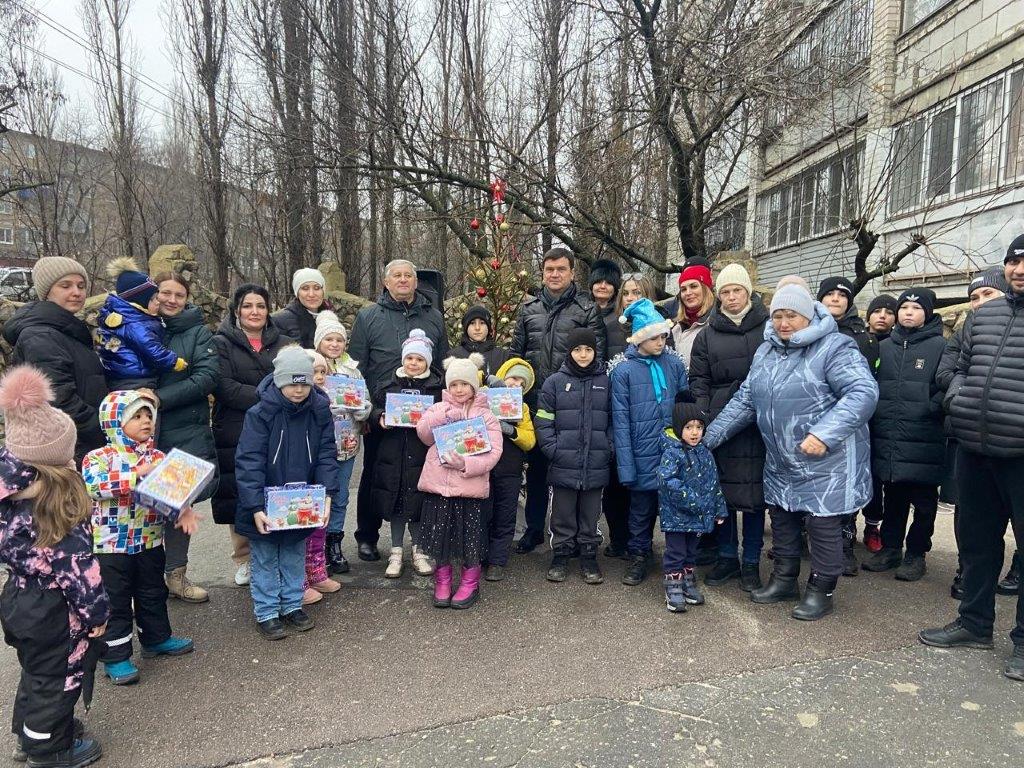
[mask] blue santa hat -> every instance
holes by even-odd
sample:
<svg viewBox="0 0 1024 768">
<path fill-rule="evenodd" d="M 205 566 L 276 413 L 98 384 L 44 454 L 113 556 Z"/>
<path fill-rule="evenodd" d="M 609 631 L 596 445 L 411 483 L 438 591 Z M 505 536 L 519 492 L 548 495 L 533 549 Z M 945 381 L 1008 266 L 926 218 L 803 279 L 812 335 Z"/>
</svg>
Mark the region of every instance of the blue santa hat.
<svg viewBox="0 0 1024 768">
<path fill-rule="evenodd" d="M 627 338 L 627 343 L 637 345 L 642 342 L 670 332 L 673 326 L 672 321 L 665 318 L 657 309 L 650 299 L 642 298 L 627 307 L 619 318 L 621 324 L 632 323 L 632 335 Z"/>
</svg>

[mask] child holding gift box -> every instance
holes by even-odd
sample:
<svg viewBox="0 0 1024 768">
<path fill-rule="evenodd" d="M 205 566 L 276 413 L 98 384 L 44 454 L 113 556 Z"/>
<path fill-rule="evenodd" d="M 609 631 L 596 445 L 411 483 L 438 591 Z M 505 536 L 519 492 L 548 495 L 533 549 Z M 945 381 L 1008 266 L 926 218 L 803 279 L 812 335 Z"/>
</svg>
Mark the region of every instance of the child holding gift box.
<svg viewBox="0 0 1024 768">
<path fill-rule="evenodd" d="M 274 359 L 274 371 L 261 382 L 256 390 L 261 400 L 247 412 L 236 454 L 236 473 L 238 492 L 236 531 L 251 540 L 251 591 L 256 621 L 260 631 L 268 640 L 280 640 L 286 636 L 285 625 L 300 631 L 310 630 L 315 625 L 302 608 L 306 570 L 306 540 L 314 529 L 296 529 L 269 532 L 265 505 L 265 489 L 293 483 L 319 484 L 324 486 L 332 507 L 337 501 L 339 488 L 333 420 L 326 395 L 313 386 L 313 362 L 306 351 L 296 346 L 283 348 Z"/>
<path fill-rule="evenodd" d="M 88 493 L 94 501 L 92 518 L 94 551 L 100 563 L 103 581 L 110 599 L 112 612 L 103 640 L 106 645 L 102 658 L 106 674 L 116 686 L 139 681 L 139 671 L 132 661 L 132 629 L 137 626 L 144 657 L 184 655 L 194 650 L 192 640 L 172 635 L 166 606 L 168 591 L 164 578 L 165 562 L 163 539 L 165 523 L 171 522 L 187 534 L 195 533 L 196 517 L 190 508 L 175 514 L 166 515 L 137 503 L 134 493 L 137 486 L 165 457 L 155 446 L 156 406 L 137 390 L 113 391 L 99 405 L 100 424 L 107 437 L 108 445 L 87 454 L 83 460 L 82 471 Z"/>
<path fill-rule="evenodd" d="M 370 423 L 373 429 L 380 430 L 378 451 L 373 466 L 363 470 L 372 472 L 371 491 L 371 505 L 380 517 L 390 523 L 392 544 L 385 573 L 387 578 L 398 578 L 402 573 L 405 532 L 407 527 L 412 541 L 412 565 L 418 575 L 429 575 L 434 572 L 428 556 L 419 548 L 419 530 L 420 510 L 423 496 L 417 489 L 427 450 L 412 428 L 386 426 L 384 417 L 387 394 L 402 393 L 429 396 L 436 402 L 441 396 L 442 382 L 431 366 L 433 344 L 421 329 L 412 329 L 402 348 L 402 366 L 398 368 L 389 383 L 374 393 Z"/>
<path fill-rule="evenodd" d="M 5 446 L 0 448 L 0 565 L 9 573 L 0 598 L 0 618 L 5 642 L 16 650 L 22 673 L 13 706 L 12 729 L 18 742 L 12 760 L 40 765 L 84 765 L 101 757 L 100 743 L 83 737 L 82 723 L 74 718 L 75 705 L 84 690 L 86 708 L 96 661 L 89 644 L 104 633 L 111 608 L 101 580 L 100 568 L 93 554 L 89 522 L 92 505 L 74 465 L 76 425 L 68 415 L 50 405 L 54 395 L 49 381 L 39 370 L 27 365 L 10 368 L 0 383 L 0 403 L 6 424 Z"/>
<path fill-rule="evenodd" d="M 327 532 L 326 548 L 328 570 L 332 573 L 347 573 L 350 568 L 342 550 L 347 507 L 349 499 L 349 488 L 356 458 L 361 446 L 361 434 L 365 429 L 373 404 L 367 399 L 362 408 L 355 410 L 345 410 L 332 406 L 336 422 L 347 421 L 345 432 L 354 436 L 346 442 L 338 445 L 338 461 L 341 490 L 338 499 L 338 509 L 333 509 Z M 329 373 L 356 379 L 364 378 L 358 367 L 360 363 L 347 354 L 348 335 L 345 328 L 335 313 L 324 309 L 317 316 L 314 338 L 315 350 L 325 358 Z"/>
<path fill-rule="evenodd" d="M 449 358 L 444 361 L 446 389 L 442 393 L 442 400 L 429 408 L 415 428 L 420 440 L 429 447 L 417 489 L 425 493 L 421 515 L 420 544 L 424 552 L 436 560 L 434 602 L 435 607 L 469 608 L 478 599 L 483 545 L 484 504 L 490 493 L 489 474 L 504 452 L 500 424 L 491 412 L 485 394 L 479 392 L 482 357 L 475 352 L 467 359 Z M 483 417 L 491 449 L 485 453 L 464 456 L 454 451 L 439 456 L 433 433 L 434 428 L 475 417 Z M 452 596 L 453 560 L 461 560 L 462 574 L 458 591 Z"/>
</svg>

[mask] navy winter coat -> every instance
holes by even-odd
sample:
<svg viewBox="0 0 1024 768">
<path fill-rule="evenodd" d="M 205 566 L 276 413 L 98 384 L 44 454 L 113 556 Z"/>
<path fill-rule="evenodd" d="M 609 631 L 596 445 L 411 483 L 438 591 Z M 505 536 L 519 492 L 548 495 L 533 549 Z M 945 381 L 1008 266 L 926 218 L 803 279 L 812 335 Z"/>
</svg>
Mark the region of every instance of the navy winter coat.
<svg viewBox="0 0 1024 768">
<path fill-rule="evenodd" d="M 259 402 L 247 411 L 242 432 L 235 455 L 235 473 L 238 492 L 238 501 L 235 522 L 236 532 L 251 538 L 273 536 L 296 540 L 306 538 L 313 529 L 299 529 L 260 534 L 255 527 L 253 514 L 265 508 L 265 488 L 299 482 L 323 485 L 331 501 L 331 515 L 339 512 L 340 475 L 333 421 L 327 396 L 315 386 L 304 401 L 297 404 L 287 400 L 273 381 L 272 375 L 268 375 L 258 387 Z"/>
<path fill-rule="evenodd" d="M 810 325 L 783 342 L 770 323 L 765 326 L 765 341 L 755 356 L 747 378 L 719 416 L 709 425 L 703 442 L 713 450 L 751 424 L 756 423 L 766 446 L 764 489 L 766 503 L 787 510 L 821 516 L 846 515 L 856 512 L 870 500 L 872 493 L 868 423 L 878 400 L 878 387 L 854 341 L 839 332 L 835 321 L 819 301 Z M 826 455 L 819 457 L 806 456 L 798 446 L 811 433 L 827 446 Z"/>
<path fill-rule="evenodd" d="M 612 401 L 612 414 L 614 430 L 614 446 L 620 482 L 633 490 L 653 491 L 658 489 L 657 469 L 660 463 L 662 432 L 672 424 L 672 413 L 677 393 L 688 390 L 686 367 L 681 357 L 673 350 L 667 347 L 659 357 L 653 358 L 640 355 L 635 345 L 630 345 L 611 371 Z M 660 402 L 656 398 L 653 366 L 657 366 L 663 375 L 665 383 Z"/>
<path fill-rule="evenodd" d="M 540 393 L 535 421 L 538 445 L 549 461 L 548 482 L 552 486 L 582 490 L 602 488 L 608 484 L 612 452 L 612 441 L 609 381 L 601 363 L 594 375 L 581 378 L 571 372 L 567 365 L 563 364 L 561 369 L 547 378 Z"/>
<path fill-rule="evenodd" d="M 657 472 L 659 484 L 659 518 L 662 532 L 709 533 L 714 529 L 718 519 L 727 517 L 728 513 L 724 495 L 719 484 L 715 459 L 710 450 L 702 444 L 691 447 L 682 443 L 670 428 L 661 435 L 661 442 L 663 453 Z"/>
<path fill-rule="evenodd" d="M 872 467 L 875 477 L 884 482 L 907 482 L 937 485 L 943 480 L 945 457 L 945 438 L 943 428 L 942 399 L 944 392 L 936 382 L 936 373 L 947 346 L 943 337 L 941 317 L 935 315 L 922 328 L 909 330 L 897 325 L 879 348 L 879 364 L 876 375 L 879 389 L 878 404 L 870 425 L 872 444 Z"/>
<path fill-rule="evenodd" d="M 97 317 L 96 347 L 109 380 L 116 386 L 116 380 L 157 378 L 161 374 L 174 370 L 179 356 L 165 344 L 163 320 L 114 294 L 109 294 Z"/>
</svg>

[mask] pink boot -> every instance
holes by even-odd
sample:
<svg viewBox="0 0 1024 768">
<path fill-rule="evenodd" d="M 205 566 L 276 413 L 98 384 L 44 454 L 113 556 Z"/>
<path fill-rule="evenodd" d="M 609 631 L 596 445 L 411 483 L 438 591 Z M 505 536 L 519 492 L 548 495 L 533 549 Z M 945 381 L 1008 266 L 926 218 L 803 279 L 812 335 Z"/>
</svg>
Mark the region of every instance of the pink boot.
<svg viewBox="0 0 1024 768">
<path fill-rule="evenodd" d="M 452 589 L 452 578 L 453 570 L 450 564 L 436 566 L 434 577 L 435 582 L 434 595 L 434 606 L 440 608 L 450 607 L 451 603 Z"/>
<path fill-rule="evenodd" d="M 473 605 L 477 600 L 479 596 L 479 582 L 481 574 L 481 566 L 477 565 L 472 567 L 463 567 L 462 574 L 459 586 L 451 602 L 452 609 L 466 609 Z"/>
</svg>

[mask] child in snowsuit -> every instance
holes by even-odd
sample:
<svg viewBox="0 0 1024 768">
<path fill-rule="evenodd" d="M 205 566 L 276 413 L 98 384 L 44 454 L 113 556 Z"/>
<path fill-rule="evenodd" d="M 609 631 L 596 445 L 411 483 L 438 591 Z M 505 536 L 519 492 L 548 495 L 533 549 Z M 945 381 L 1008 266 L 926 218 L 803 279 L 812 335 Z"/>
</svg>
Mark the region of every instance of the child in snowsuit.
<svg viewBox="0 0 1024 768">
<path fill-rule="evenodd" d="M 501 457 L 503 450 L 502 433 L 498 422 L 489 409 L 486 396 L 479 392 L 481 357 L 475 353 L 468 359 L 448 358 L 444 361 L 446 386 L 441 401 L 429 407 L 415 428 L 418 437 L 429 448 L 417 488 L 425 494 L 421 513 L 420 544 L 424 552 L 436 560 L 434 602 L 435 607 L 469 608 L 478 599 L 483 543 L 483 523 L 485 502 L 489 495 L 489 474 Z M 453 451 L 440 455 L 432 432 L 436 427 L 477 417 L 483 417 L 491 450 L 477 455 L 463 455 Z M 458 591 L 452 596 L 453 566 L 455 560 L 461 561 L 462 572 Z"/>
<path fill-rule="evenodd" d="M 602 584 L 603 577 L 597 562 L 597 550 L 602 538 L 598 526 L 603 488 L 608 484 L 612 449 L 609 381 L 602 362 L 596 358 L 596 335 L 590 328 L 575 328 L 568 334 L 566 346 L 569 352 L 560 370 L 545 380 L 538 402 L 536 429 L 540 446 L 549 461 L 548 482 L 552 489 L 551 513 L 549 525 L 553 558 L 546 577 L 549 581 L 560 582 L 566 580 L 569 560 L 578 546 L 581 575 L 587 584 Z"/>
<path fill-rule="evenodd" d="M 295 483 L 323 485 L 328 498 L 327 515 L 335 504 L 339 489 L 333 421 L 326 395 L 313 386 L 313 362 L 307 352 L 297 346 L 287 346 L 273 359 L 274 369 L 257 387 L 259 402 L 247 411 L 236 454 L 236 472 L 238 495 L 235 530 L 250 539 L 251 555 L 250 591 L 253 599 L 255 619 L 260 632 L 267 640 L 276 641 L 286 637 L 285 625 L 299 631 L 309 631 L 315 625 L 302 608 L 306 574 L 306 539 L 316 529 L 304 528 L 270 531 L 265 506 L 265 489 Z"/>
<path fill-rule="evenodd" d="M 420 517 L 423 495 L 416 489 L 428 450 L 411 427 L 386 427 L 384 420 L 387 393 L 429 395 L 435 403 L 440 399 L 443 387 L 441 379 L 432 369 L 432 342 L 421 329 L 413 329 L 402 345 L 402 366 L 397 369 L 390 383 L 374 393 L 370 423 L 373 429 L 382 430 L 374 466 L 363 469 L 372 472 L 371 503 L 379 516 L 390 523 L 392 544 L 385 573 L 387 578 L 398 578 L 402 573 L 405 532 L 407 527 L 412 541 L 412 565 L 418 575 L 433 574 L 433 566 L 421 547 L 419 539 Z"/>
<path fill-rule="evenodd" d="M 164 459 L 164 454 L 155 447 L 156 407 L 137 390 L 111 392 L 99 405 L 100 424 L 107 437 L 108 445 L 87 454 L 83 461 L 82 472 L 88 493 L 94 502 L 92 516 L 93 550 L 99 560 L 104 584 L 110 599 L 112 612 L 103 640 L 106 645 L 102 658 L 106 674 L 116 686 L 139 681 L 139 671 L 131 660 L 133 626 L 137 626 L 144 658 L 182 655 L 193 651 L 192 640 L 172 635 L 166 606 L 168 591 L 164 578 L 165 556 L 163 545 L 164 525 L 169 522 L 189 534 L 195 532 L 196 518 L 191 508 L 168 516 L 137 503 L 134 493 L 138 483 Z"/>
<path fill-rule="evenodd" d="M 485 576 L 486 581 L 501 581 L 504 577 L 504 570 L 509 560 L 511 545 L 514 536 L 520 491 L 523 481 L 523 471 L 526 455 L 536 444 L 536 434 L 528 405 L 524 401 L 522 417 L 518 422 L 500 421 L 503 449 L 501 457 L 491 473 L 491 514 L 485 534 L 487 570 Z M 535 375 L 531 366 L 524 358 L 512 357 L 497 368 L 497 374 L 491 381 L 493 387 L 516 387 L 522 389 L 524 396 L 534 387 Z"/>
<path fill-rule="evenodd" d="M 340 574 L 349 572 L 350 566 L 342 551 L 342 545 L 349 495 L 349 487 L 355 463 L 361 444 L 361 435 L 365 430 L 372 408 L 372 402 L 368 397 L 362 408 L 355 410 L 348 410 L 332 404 L 336 433 L 343 436 L 338 442 L 338 464 L 340 475 L 339 507 L 333 510 L 326 533 L 327 570 L 331 573 Z M 355 379 L 363 379 L 363 373 L 358 369 L 359 363 L 347 354 L 348 334 L 335 312 L 323 310 L 317 316 L 314 338 L 315 350 L 325 358 L 329 374 L 340 375 Z"/>
<path fill-rule="evenodd" d="M 16 650 L 22 672 L 13 708 L 12 729 L 17 739 L 14 761 L 30 760 L 40 764 L 85 764 L 101 757 L 101 747 L 95 740 L 83 738 L 81 723 L 72 717 L 84 683 L 90 688 L 96 658 L 89 653 L 90 640 L 103 635 L 111 609 L 93 552 L 89 530 L 90 502 L 73 462 L 77 428 L 69 416 L 49 405 L 54 393 L 43 373 L 27 365 L 10 369 L 0 383 L 0 402 L 6 425 L 6 445 L 0 448 L 0 563 L 9 574 L 0 597 L 0 618 L 5 642 Z"/>
<path fill-rule="evenodd" d="M 711 532 L 728 517 L 728 509 L 720 486 L 714 455 L 701 442 L 709 416 L 694 403 L 679 402 L 673 408 L 673 427 L 662 435 L 663 454 L 657 472 L 659 487 L 659 515 L 666 542 L 663 564 L 666 605 L 670 612 L 685 612 L 688 605 L 704 604 L 704 598 L 696 583 L 695 570 L 699 537 Z"/>
<path fill-rule="evenodd" d="M 651 553 L 653 525 L 658 511 L 658 480 L 656 471 L 660 461 L 662 433 L 671 426 L 673 408 L 677 393 L 688 390 L 687 374 L 684 362 L 673 349 L 666 347 L 666 338 L 673 324 L 661 315 L 649 299 L 640 299 L 626 308 L 620 322 L 632 322 L 632 331 L 624 357 L 611 371 L 614 448 L 620 480 L 630 491 L 629 531 L 628 553 L 631 561 L 621 582 L 633 586 L 640 584 L 647 576 L 647 560 Z"/>
<path fill-rule="evenodd" d="M 109 294 L 98 315 L 95 345 L 103 366 L 111 389 L 155 389 L 160 375 L 171 371 L 181 372 L 187 368 L 187 362 L 164 344 L 164 325 L 158 314 L 159 306 L 156 299 L 158 287 L 147 274 L 140 272 L 130 258 L 113 259 L 108 268 L 109 275 L 116 280 L 116 292 Z"/>
</svg>

